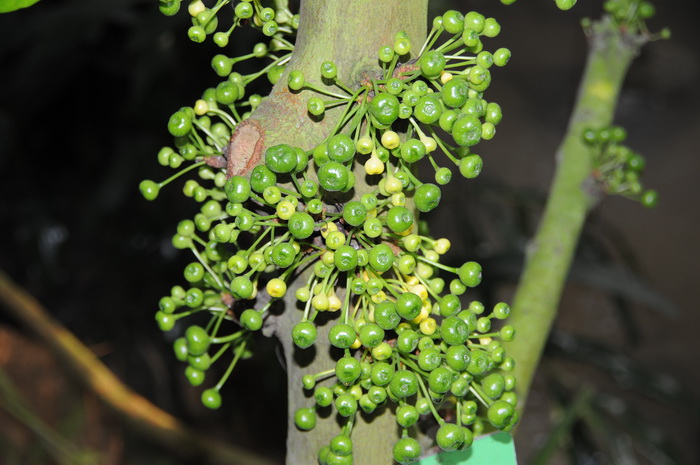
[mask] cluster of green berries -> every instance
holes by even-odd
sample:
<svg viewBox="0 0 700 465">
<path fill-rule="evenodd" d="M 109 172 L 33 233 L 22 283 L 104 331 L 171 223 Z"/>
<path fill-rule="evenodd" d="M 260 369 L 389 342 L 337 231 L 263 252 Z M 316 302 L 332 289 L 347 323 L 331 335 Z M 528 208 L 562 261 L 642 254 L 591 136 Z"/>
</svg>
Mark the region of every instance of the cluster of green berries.
<svg viewBox="0 0 700 465">
<path fill-rule="evenodd" d="M 287 87 L 293 92 L 309 91 L 308 110 L 310 118 L 320 117 L 331 107 L 340 107 L 341 118 L 324 141 L 310 149 L 281 144 L 266 148 L 259 164 L 246 174 L 227 177 L 220 162 L 232 133 L 264 99 L 257 94 L 244 99 L 246 84 L 266 73 L 271 83 L 278 82 L 293 46 L 277 35 L 269 44 L 256 44 L 252 53 L 235 59 L 218 54 L 211 63 L 216 73 L 227 80 L 206 91 L 194 105 L 175 111 L 168 124 L 176 148 L 164 147 L 158 154 L 158 163 L 181 171 L 162 182 L 143 180 L 139 188 L 146 199 L 154 200 L 165 183 L 194 170 L 198 177 L 186 181 L 182 193 L 201 204 L 198 214 L 178 224 L 171 244 L 191 251 L 195 260 L 184 268 L 186 287 L 176 286 L 161 301 L 155 318 L 162 331 L 172 331 L 179 322 L 187 329 L 173 344 L 177 359 L 187 363 L 185 374 L 192 385 L 203 385 L 209 368 L 226 354 L 234 354 L 219 381 L 202 393 L 202 403 L 211 409 L 221 406 L 220 390 L 240 358 L 250 356 L 253 336 L 263 328 L 273 306 L 292 301 L 287 294 L 293 291 L 300 317 L 291 334 L 294 344 L 303 350 L 317 343 L 316 319 L 321 314 L 337 313 L 327 341 L 343 353 L 333 370 L 303 377 L 303 387 L 314 392 L 315 405 L 297 410 L 294 423 L 303 431 L 314 428 L 317 410 L 333 406 L 345 423 L 341 432 L 318 454 L 321 465 L 353 463 L 351 432 L 358 411 L 369 413 L 393 401 L 402 435 L 393 448 L 396 461 L 403 464 L 417 462 L 422 448 L 408 433 L 423 415 L 430 415 L 440 424 L 435 441 L 444 451 L 467 447 L 486 427 L 510 431 L 517 422 L 514 365 L 499 341 L 512 341 L 516 330 L 502 322 L 511 311 L 503 302 L 489 309 L 476 299 L 463 306 L 463 295 L 481 282 L 481 265 L 470 261 L 456 268 L 440 262 L 451 246 L 448 239 L 433 239 L 418 232 L 415 210 L 428 213 L 440 203 L 442 186 L 451 180 L 453 166 L 466 179 L 479 175 L 483 162 L 471 149 L 482 140 L 491 140 L 502 117 L 500 106 L 482 98 L 491 81 L 490 67 L 506 65 L 511 53 L 503 48 L 493 53 L 483 50 L 482 38 L 499 35 L 499 23 L 474 11 L 464 15 L 452 9 L 434 20 L 432 31 L 417 54 L 407 34 L 397 33 L 393 44 L 379 49 L 377 73 L 366 73 L 357 84 L 342 83 L 335 63 L 325 61 L 320 68 L 322 86 L 311 83 L 297 70 L 288 73 Z M 248 76 L 231 71 L 234 64 L 248 58 L 270 58 L 273 63 Z M 415 163 L 427 158 L 435 173 L 430 182 L 420 182 Z M 355 175 L 363 170 L 370 190 L 354 197 Z M 438 134 L 438 129 L 450 135 L 452 143 L 447 143 Z M 443 32 L 449 37 L 434 48 Z M 289 291 L 292 281 L 303 283 Z"/>
<path fill-rule="evenodd" d="M 415 57 L 410 56 L 414 45 L 403 31 L 395 35 L 394 43 L 380 48 L 377 59 L 382 69 L 375 74 L 367 73 L 357 89 L 339 80 L 337 66 L 331 62 L 324 62 L 319 69 L 323 83 L 336 85 L 337 91 L 311 83 L 300 71 L 292 71 L 288 77 L 288 87 L 294 92 L 309 90 L 315 94 L 308 99 L 308 112 L 313 117 L 322 116 L 328 107 L 344 106 L 344 112 L 331 136 L 311 152 L 321 186 L 327 191 L 347 191 L 353 187 L 352 167 L 358 162 L 363 164 L 365 173 L 370 176 L 381 175 L 378 185 L 380 193 L 412 193 L 417 210 L 425 213 L 436 207 L 440 200 L 440 186 L 449 183 L 456 168 L 463 177 L 474 178 L 481 172 L 483 160 L 472 148 L 481 141 L 492 139 L 502 118 L 501 106 L 494 102 L 488 102 L 483 97 L 491 82 L 491 68 L 504 66 L 510 58 L 510 50 L 501 48 L 492 53 L 484 49 L 482 38 L 498 36 L 501 27 L 496 20 L 472 11 L 464 15 L 452 9 L 435 19 L 429 37 Z M 430 183 L 422 183 L 414 173 L 413 165 L 427 158 L 434 173 Z M 453 144 L 449 144 L 438 135 L 441 130 L 451 136 Z M 432 48 L 444 32 L 449 36 L 441 45 Z"/>
<path fill-rule="evenodd" d="M 235 28 L 243 24 L 250 25 L 261 30 L 266 36 L 271 37 L 275 36 L 279 33 L 291 33 L 299 27 L 299 16 L 292 14 L 287 7 L 276 10 L 272 8 L 263 6 L 259 0 L 243 0 L 234 7 L 233 22 L 223 31 L 218 30 L 220 25 L 218 15 L 223 7 L 231 4 L 233 0 L 219 0 L 209 9 L 203 0 L 194 0 L 189 3 L 187 10 L 192 19 L 192 25 L 188 31 L 188 37 L 194 42 L 200 43 L 205 41 L 208 35 L 212 35 L 212 40 L 220 47 L 227 47 L 230 37 Z M 174 16 L 180 9 L 182 0 L 159 0 L 160 11 L 167 16 Z"/>
<path fill-rule="evenodd" d="M 572 8 L 577 2 L 577 0 L 554 0 L 556 4 L 557 7 L 562 10 L 568 10 Z M 506 5 L 510 5 L 516 2 L 516 0 L 500 0 L 502 4 Z"/>
<path fill-rule="evenodd" d="M 658 204 L 658 193 L 654 190 L 645 190 L 639 178 L 645 167 L 646 163 L 644 157 L 623 144 L 626 138 L 626 132 L 622 127 L 614 126 L 597 130 L 593 129 L 584 130 L 583 136 L 584 142 L 591 148 L 593 175 L 596 180 L 608 194 L 618 194 L 640 202 L 646 207 L 652 208 Z"/>
<path fill-rule="evenodd" d="M 649 33 L 646 25 L 646 21 L 652 18 L 656 13 L 656 8 L 649 0 L 606 0 L 603 5 L 604 10 L 608 13 L 609 18 L 627 32 L 641 32 L 649 39 L 653 40 L 664 39 L 669 39 L 671 36 L 671 29 L 665 28 L 654 34 Z M 583 24 L 585 29 L 590 27 L 591 23 L 590 19 L 584 19 Z"/>
</svg>

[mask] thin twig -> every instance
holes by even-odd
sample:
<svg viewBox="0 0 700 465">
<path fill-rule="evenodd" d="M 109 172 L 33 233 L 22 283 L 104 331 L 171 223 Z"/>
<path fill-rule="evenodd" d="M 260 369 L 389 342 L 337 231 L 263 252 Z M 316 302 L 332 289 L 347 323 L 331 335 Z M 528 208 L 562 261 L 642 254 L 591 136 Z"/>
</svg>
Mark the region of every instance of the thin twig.
<svg viewBox="0 0 700 465">
<path fill-rule="evenodd" d="M 188 429 L 175 418 L 130 389 L 124 384 L 84 345 L 69 331 L 58 323 L 47 313 L 39 302 L 13 282 L 7 275 L 0 271 L 0 300 L 11 315 L 28 327 L 63 361 L 69 365 L 81 382 L 132 426 L 155 441 L 190 457 L 196 457 L 203 463 L 219 463 L 229 465 L 274 465 L 272 461 L 243 449 L 202 436 Z"/>
</svg>

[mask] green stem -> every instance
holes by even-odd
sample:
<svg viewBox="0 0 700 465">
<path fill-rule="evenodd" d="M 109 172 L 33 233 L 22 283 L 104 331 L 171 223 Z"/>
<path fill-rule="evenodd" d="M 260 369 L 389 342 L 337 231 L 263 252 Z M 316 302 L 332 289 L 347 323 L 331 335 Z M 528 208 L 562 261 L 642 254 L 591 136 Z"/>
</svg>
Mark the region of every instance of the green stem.
<svg viewBox="0 0 700 465">
<path fill-rule="evenodd" d="M 586 128 L 609 125 L 613 118 L 619 93 L 629 66 L 648 38 L 618 29 L 607 16 L 593 25 L 587 63 L 567 133 L 556 155 L 558 165 L 540 226 L 528 250 L 525 267 L 512 305 L 513 313 L 509 322 L 518 329 L 518 337 L 512 342 L 503 344 L 516 360 L 515 374 L 518 380 L 519 408 L 522 409 L 530 386 L 558 308 L 559 301 L 587 213 L 595 205 L 599 194 L 591 181 L 591 159 L 588 148 L 583 144 L 582 133 Z"/>
</svg>

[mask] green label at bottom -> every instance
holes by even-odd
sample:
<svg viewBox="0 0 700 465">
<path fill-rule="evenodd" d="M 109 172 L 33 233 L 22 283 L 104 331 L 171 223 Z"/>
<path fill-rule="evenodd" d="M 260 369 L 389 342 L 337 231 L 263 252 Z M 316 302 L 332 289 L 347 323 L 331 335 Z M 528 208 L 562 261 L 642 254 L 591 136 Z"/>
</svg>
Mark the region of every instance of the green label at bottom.
<svg viewBox="0 0 700 465">
<path fill-rule="evenodd" d="M 508 433 L 501 432 L 481 437 L 475 440 L 471 447 L 463 451 L 443 452 L 434 456 L 425 458 L 418 462 L 418 465 L 517 465 L 515 449 L 512 436 Z"/>
</svg>

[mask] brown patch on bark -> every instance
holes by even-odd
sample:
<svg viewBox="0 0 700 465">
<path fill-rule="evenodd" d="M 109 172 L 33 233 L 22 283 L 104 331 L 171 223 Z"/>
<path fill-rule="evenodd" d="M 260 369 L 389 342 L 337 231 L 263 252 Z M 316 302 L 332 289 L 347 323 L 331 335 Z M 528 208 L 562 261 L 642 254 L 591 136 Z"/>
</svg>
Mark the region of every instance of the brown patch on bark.
<svg viewBox="0 0 700 465">
<path fill-rule="evenodd" d="M 223 156 L 210 156 L 204 158 L 205 163 L 209 166 L 213 167 L 214 168 L 219 168 L 219 169 L 227 167 L 227 159 Z"/>
<path fill-rule="evenodd" d="M 259 123 L 254 120 L 248 119 L 238 124 L 238 125 L 230 140 L 227 150 L 228 163 L 227 164 L 227 178 L 240 175 L 244 175 L 250 172 L 260 161 L 264 143 L 264 133 Z"/>
</svg>

